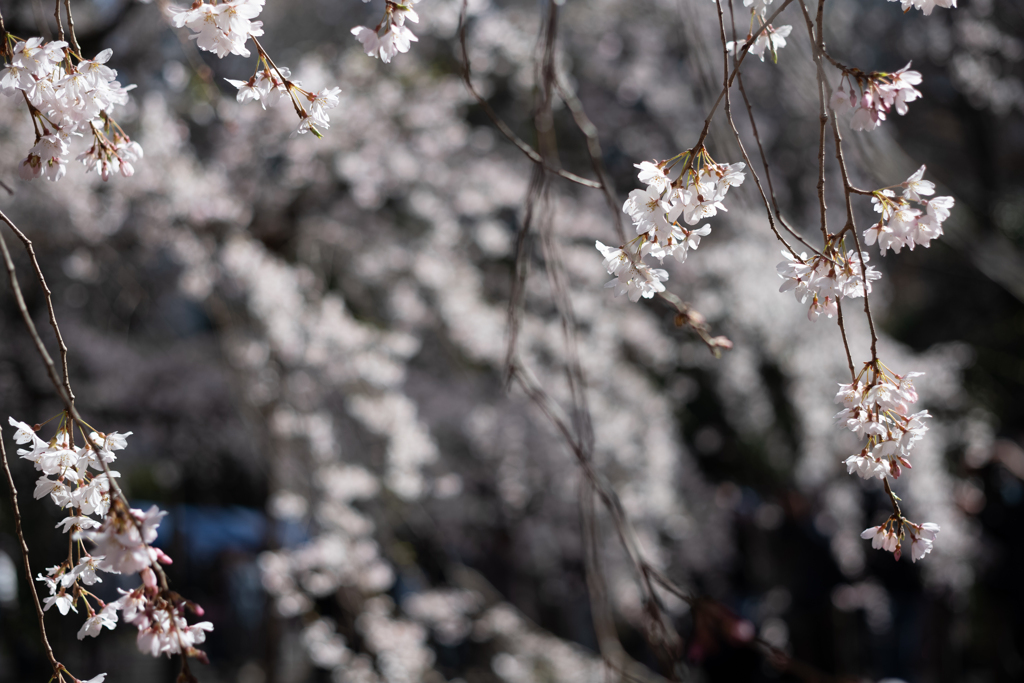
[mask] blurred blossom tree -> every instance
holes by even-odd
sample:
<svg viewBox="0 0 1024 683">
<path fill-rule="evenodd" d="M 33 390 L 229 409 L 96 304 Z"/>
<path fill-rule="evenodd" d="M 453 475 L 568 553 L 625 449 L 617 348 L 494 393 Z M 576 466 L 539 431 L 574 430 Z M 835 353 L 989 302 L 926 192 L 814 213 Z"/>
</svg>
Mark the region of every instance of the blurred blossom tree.
<svg viewBox="0 0 1024 683">
<path fill-rule="evenodd" d="M 985 138 L 976 118 L 1019 134 L 1024 92 L 1018 71 L 1024 22 L 1012 3 L 903 0 L 900 6 L 844 0 L 596 0 L 404 0 L 197 0 L 191 6 L 118 0 L 0 3 L 2 190 L 0 241 L 9 285 L 0 322 L 0 408 L 9 412 L 16 460 L 1 451 L 13 505 L 0 539 L 0 588 L 12 585 L 16 559 L 31 606 L 0 589 L 0 680 L 113 681 L 140 679 L 356 682 L 674 680 L 1016 679 L 1024 667 L 1024 597 L 1012 576 L 1024 475 L 1019 334 L 1024 333 L 1020 139 Z"/>
</svg>

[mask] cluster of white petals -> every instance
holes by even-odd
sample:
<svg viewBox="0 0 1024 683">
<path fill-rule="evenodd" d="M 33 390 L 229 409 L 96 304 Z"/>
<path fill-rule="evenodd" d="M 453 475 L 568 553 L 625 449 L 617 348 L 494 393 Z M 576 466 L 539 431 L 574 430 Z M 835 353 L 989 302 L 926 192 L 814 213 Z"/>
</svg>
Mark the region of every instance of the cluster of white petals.
<svg viewBox="0 0 1024 683">
<path fill-rule="evenodd" d="M 196 0 L 189 9 L 169 5 L 167 9 L 173 25 L 178 28 L 186 27 L 194 32 L 190 39 L 195 40 L 200 49 L 216 53 L 221 59 L 230 53 L 249 58 L 250 52 L 245 46 L 249 38 L 263 35 L 262 21 L 253 21 L 263 9 L 266 0 L 231 0 L 214 4 L 205 3 L 200 0 Z"/>
<path fill-rule="evenodd" d="M 781 251 L 786 260 L 777 264 L 777 272 L 784 281 L 779 292 L 793 291 L 796 298 L 801 304 L 811 300 L 807 318 L 813 322 L 823 313 L 829 318 L 837 315 L 838 301 L 846 297 L 861 298 L 865 296 L 865 289 L 870 294 L 871 282 L 881 278 L 881 274 L 872 266 L 863 266 L 870 258 L 865 252 L 848 251 L 844 256 L 841 250 L 833 249 L 830 256 L 816 254 L 810 258 L 803 252 L 798 256 L 787 250 Z"/>
<path fill-rule="evenodd" d="M 864 74 L 856 70 L 845 71 L 830 101 L 831 108 L 838 114 L 852 109 L 853 113 L 850 126 L 855 130 L 872 130 L 885 120 L 889 111 L 895 109 L 898 114 L 905 115 L 909 103 L 921 97 L 921 93 L 914 86 L 921 83 L 922 78 L 920 73 L 909 69 L 909 64 L 894 73 L 878 73 Z"/>
<path fill-rule="evenodd" d="M 122 597 L 103 608 L 115 614 L 117 609 L 122 611 L 124 621 L 138 628 L 137 646 L 140 651 L 155 657 L 162 655 L 192 654 L 196 645 L 205 643 L 206 633 L 213 630 L 212 622 L 204 621 L 189 625 L 184 616 L 184 605 L 168 606 L 163 599 L 154 597 L 155 581 L 149 568 L 143 571 L 144 585 L 130 591 L 120 590 Z"/>
<path fill-rule="evenodd" d="M 264 109 L 286 99 L 292 103 L 299 117 L 298 133 L 312 132 L 318 136 L 320 129 L 327 130 L 330 126 L 329 110 L 338 106 L 341 89 L 337 87 L 312 92 L 303 89 L 299 81 L 291 79 L 291 71 L 286 67 L 270 67 L 266 65 L 247 81 L 225 79 L 238 90 L 236 98 L 238 102 L 259 101 Z"/>
<path fill-rule="evenodd" d="M 604 257 L 604 266 L 608 273 L 616 277 L 605 285 L 616 290 L 616 296 L 627 294 L 631 301 L 652 297 L 665 289 L 663 282 L 669 277 L 667 271 L 650 267 L 642 259 L 649 255 L 661 261 L 670 255 L 683 264 L 689 251 L 697 249 L 701 239 L 712 232 L 708 223 L 697 229 L 689 229 L 678 222 L 680 218 L 690 227 L 704 219 L 715 216 L 719 210 L 727 211 L 722 202 L 730 188 L 743 183 L 745 164 L 714 164 L 703 150 L 699 156 L 704 163 L 699 170 L 688 168 L 685 175 L 672 181 L 669 163 L 644 162 L 637 164 L 639 180 L 647 185 L 646 189 L 633 189 L 623 206 L 623 212 L 630 216 L 637 235 L 629 244 L 614 248 L 596 241 L 596 247 Z"/>
<path fill-rule="evenodd" d="M 921 10 L 925 16 L 930 15 L 935 7 L 948 8 L 953 8 L 957 7 L 957 0 L 888 0 L 892 2 L 900 1 L 903 12 L 908 12 L 911 8 Z"/>
<path fill-rule="evenodd" d="M 877 241 L 882 256 L 889 248 L 898 253 L 905 245 L 912 250 L 917 246 L 930 247 L 930 242 L 943 234 L 942 223 L 949 217 L 955 198 L 947 196 L 928 199 L 922 198 L 935 194 L 934 183 L 922 179 L 926 168 L 923 166 L 902 184 L 902 197 L 896 197 L 895 191 L 888 189 L 880 190 L 873 193 L 874 212 L 882 214 L 879 222 L 864 231 L 865 244 L 871 245 Z M 916 208 L 911 202 L 917 203 Z"/>
<path fill-rule="evenodd" d="M 778 50 L 787 45 L 786 39 L 792 31 L 792 26 L 788 25 L 776 27 L 768 23 L 758 34 L 749 48 L 749 52 L 757 56 L 763 63 L 766 49 L 772 55 L 773 61 L 777 62 Z M 753 35 L 753 29 L 742 42 L 728 41 L 726 47 L 729 53 L 735 55 L 745 42 L 749 41 Z M 752 13 L 752 20 L 757 15 Z"/>
<path fill-rule="evenodd" d="M 114 433 L 107 435 L 98 449 L 90 446 L 78 447 L 71 444 L 67 432 L 62 430 L 49 441 L 41 440 L 31 426 L 10 418 L 10 425 L 16 428 L 15 437 L 16 444 L 29 446 L 18 450 L 19 456 L 33 462 L 37 470 L 43 473 L 36 483 L 34 497 L 38 499 L 48 495 L 58 507 L 72 509 L 78 513 L 76 522 L 61 522 L 65 532 L 75 529 L 87 528 L 84 524 L 97 522 L 88 518 L 89 515 L 105 516 L 111 507 L 109 479 L 100 461 L 108 464 L 117 459 L 113 451 L 124 449 L 126 445 L 125 435 Z M 119 477 L 117 472 L 110 470 L 110 476 Z"/>
<path fill-rule="evenodd" d="M 262 21 L 252 21 L 261 13 L 266 0 L 233 0 L 211 4 L 196 0 L 189 10 L 172 5 L 167 8 L 173 25 L 178 28 L 188 28 L 194 32 L 189 38 L 197 41 L 198 48 L 216 53 L 221 59 L 232 53 L 248 58 L 250 52 L 246 45 L 249 39 L 263 35 Z M 311 132 L 320 138 L 320 131 L 330 128 L 330 120 L 327 111 L 338 106 L 341 89 L 336 87 L 313 92 L 302 89 L 298 81 L 291 79 L 291 71 L 286 67 L 277 67 L 257 42 L 259 61 L 255 74 L 246 81 L 225 79 L 237 89 L 236 99 L 240 103 L 258 100 L 263 108 L 283 100 L 290 100 L 299 118 L 297 133 Z"/>
<path fill-rule="evenodd" d="M 109 477 L 119 476 L 107 466 L 116 460 L 115 451 L 124 450 L 130 433 L 89 434 L 87 445 L 79 447 L 72 443 L 67 422 L 63 422 L 52 439 L 45 441 L 37 435 L 38 428 L 10 418 L 9 422 L 16 430 L 14 436 L 20 457 L 31 461 L 42 474 L 37 482 L 34 495 L 38 499 L 48 495 L 57 506 L 68 510 L 69 515 L 55 526 L 76 539 L 88 540 L 94 545 L 90 554 L 80 542 L 77 560 L 70 554 L 66 561 L 49 569 L 36 579 L 46 585 L 50 594 L 44 601 L 45 611 L 55 606 L 62 615 L 77 611 L 81 603 L 89 614 L 78 633 L 78 638 L 95 637 L 105 628 L 114 629 L 121 609 L 125 621 L 139 628 L 138 644 L 141 651 L 153 655 L 186 653 L 192 656 L 202 656 L 193 647 L 205 640 L 205 632 L 212 630 L 212 624 L 205 622 L 190 626 L 184 619 L 185 602 L 167 600 L 158 587 L 153 565 L 157 562 L 168 564 L 172 561 L 162 550 L 154 547 L 161 519 L 167 514 L 154 505 L 147 511 L 128 509 L 112 495 Z M 142 586 L 107 604 L 86 588 L 103 581 L 98 572 L 141 575 Z M 199 606 L 189 605 L 196 613 L 201 614 Z"/>
<path fill-rule="evenodd" d="M 939 525 L 932 523 L 915 524 L 906 519 L 893 516 L 882 525 L 866 529 L 860 534 L 864 540 L 871 539 L 873 548 L 883 550 L 894 553 L 896 561 L 900 559 L 902 552 L 902 543 L 905 536 L 909 536 L 911 540 L 911 560 L 915 562 L 931 552 L 936 535 L 940 530 Z"/>
<path fill-rule="evenodd" d="M 909 458 L 912 449 L 928 430 L 925 420 L 931 417 L 927 410 L 911 413 L 909 407 L 919 399 L 912 380 L 924 373 L 910 372 L 903 376 L 890 376 L 869 366 L 863 375 L 864 380 L 842 385 L 834 400 L 845 407 L 835 416 L 837 424 L 845 427 L 861 438 L 867 437 L 868 441 L 860 453 L 845 459 L 849 474 L 856 473 L 864 479 L 877 478 L 884 479 L 888 474 L 897 479 L 901 473 L 901 465 L 911 469 Z"/>
<path fill-rule="evenodd" d="M 406 25 L 407 20 L 417 24 L 420 20 L 413 6 L 420 0 L 405 0 L 398 2 L 386 0 L 385 16 L 379 24 L 373 29 L 363 26 L 356 26 L 350 31 L 362 45 L 367 56 L 378 57 L 387 64 L 396 54 L 409 52 L 412 42 L 418 42 L 418 39 Z"/>
<path fill-rule="evenodd" d="M 36 141 L 19 167 L 20 178 L 27 180 L 42 176 L 54 182 L 65 176 L 70 137 L 88 133 L 93 139 L 92 148 L 77 157 L 90 170 L 96 170 L 106 181 L 112 173 L 118 172 L 127 177 L 134 173 L 134 162 L 142 157 L 142 147 L 130 140 L 111 118 L 114 108 L 128 103 L 128 93 L 134 86 L 123 87 L 116 79 L 117 72 L 106 65 L 113 53 L 108 47 L 91 60 L 85 60 L 72 52 L 65 41 L 44 42 L 41 37 L 15 43 L 9 65 L 0 72 L 0 92 L 7 96 L 24 97 L 36 126 Z"/>
</svg>

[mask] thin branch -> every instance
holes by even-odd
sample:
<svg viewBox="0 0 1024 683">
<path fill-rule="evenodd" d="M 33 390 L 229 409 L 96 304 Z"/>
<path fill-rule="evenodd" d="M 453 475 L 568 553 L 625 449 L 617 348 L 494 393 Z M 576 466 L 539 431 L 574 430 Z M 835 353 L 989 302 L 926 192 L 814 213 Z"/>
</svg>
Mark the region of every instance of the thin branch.
<svg viewBox="0 0 1024 683">
<path fill-rule="evenodd" d="M 463 65 L 462 76 L 467 88 L 492 122 L 506 138 L 522 151 L 526 156 L 536 163 L 543 165 L 546 170 L 575 183 L 595 189 L 601 189 L 601 183 L 590 180 L 551 165 L 535 150 L 528 144 L 516 135 L 514 131 L 502 120 L 485 99 L 476 89 L 471 80 L 471 69 L 466 42 L 466 35 L 467 31 L 466 18 L 468 0 L 463 0 L 460 21 L 459 38 Z"/>
<path fill-rule="evenodd" d="M 68 349 L 65 343 L 56 319 L 52 298 L 52 293 L 49 288 L 35 253 L 32 241 L 0 210 L 0 220 L 7 224 L 23 244 L 32 262 L 38 280 L 44 293 L 48 311 L 50 323 L 53 329 L 60 352 L 63 380 L 63 385 L 71 401 L 74 402 L 75 396 L 70 385 L 68 365 Z"/>
<path fill-rule="evenodd" d="M 822 73 L 819 69 L 816 73 L 819 101 L 819 150 L 818 154 L 819 170 L 817 189 L 820 211 L 820 227 L 823 237 L 826 251 L 829 243 L 829 236 L 827 224 L 827 209 L 825 193 L 826 171 L 826 146 L 825 142 L 826 130 L 829 118 L 824 97 L 824 90 L 825 86 Z"/>
<path fill-rule="evenodd" d="M 837 313 L 838 325 L 840 329 L 846 355 L 851 376 L 851 382 L 856 382 L 856 375 L 855 366 L 852 357 L 846 331 L 841 302 L 838 298 L 836 301 L 837 307 Z"/>
<path fill-rule="evenodd" d="M 617 493 L 595 470 L 590 459 L 566 422 L 559 414 L 553 402 L 540 385 L 517 362 L 512 369 L 513 376 L 527 395 L 563 436 L 575 456 L 585 477 L 590 481 L 603 505 L 608 510 L 620 541 L 635 572 L 641 589 L 642 601 L 653 620 L 652 624 L 662 638 L 661 647 L 677 656 L 681 645 L 678 634 L 667 623 L 667 618 L 656 608 L 656 597 L 649 573 L 644 568 L 648 564 L 643 557 L 636 532 L 626 514 Z"/>
<path fill-rule="evenodd" d="M 711 122 L 718 107 L 727 95 L 728 91 L 752 45 L 760 34 L 766 30 L 768 26 L 793 0 L 785 0 L 765 21 L 758 31 L 753 32 L 747 40 L 740 48 L 737 53 L 733 70 L 724 81 L 723 88 L 716 99 L 707 116 L 696 144 L 690 149 L 690 153 L 682 169 L 683 177 L 691 167 L 696 154 L 701 149 L 710 129 Z"/>
<path fill-rule="evenodd" d="M 750 122 L 752 131 L 765 171 L 765 175 L 773 207 L 779 224 L 797 240 L 817 255 L 822 256 L 821 251 L 812 245 L 784 219 L 778 204 L 778 200 L 774 189 L 769 165 L 756 123 L 751 103 L 746 93 L 741 72 L 736 79 L 738 87 L 748 113 L 748 118 Z M 732 5 L 730 0 L 730 10 L 732 10 Z"/>
<path fill-rule="evenodd" d="M 836 116 L 832 115 L 831 122 L 835 145 L 835 155 L 838 162 L 843 182 L 846 210 L 846 221 L 844 232 L 848 229 L 852 233 L 858 255 L 862 253 L 852 205 L 852 196 L 854 189 L 850 180 L 842 148 L 842 137 Z M 819 0 L 818 11 L 818 27 L 816 33 L 804 0 L 799 1 L 812 42 L 812 47 L 819 80 L 825 89 L 822 95 L 831 100 L 831 88 L 824 76 L 822 61 L 824 50 L 823 30 L 821 24 L 823 13 L 824 0 Z M 878 361 L 877 348 L 878 338 L 870 307 L 868 291 L 867 268 L 862 266 L 861 273 L 864 289 L 864 310 L 869 324 L 871 343 L 872 362 L 876 365 Z"/>
<path fill-rule="evenodd" d="M 74 404 L 66 390 L 51 357 L 42 340 L 27 308 L 16 274 L 15 267 L 6 243 L 0 232 L 0 248 L 2 248 L 4 260 L 8 275 L 20 314 L 29 332 L 38 353 L 43 361 L 50 379 L 59 397 L 66 407 L 74 411 Z M 73 417 L 78 420 L 77 410 L 73 412 Z M 9 223 L 9 219 L 4 216 L 4 220 Z"/>
<path fill-rule="evenodd" d="M 65 9 L 68 22 L 69 36 L 71 40 L 71 45 L 74 50 L 80 57 L 82 56 L 81 51 L 75 32 L 75 26 L 71 10 L 70 0 L 64 0 Z M 58 8 L 58 14 L 59 12 L 59 6 Z"/>
<path fill-rule="evenodd" d="M 62 21 L 60 13 L 61 7 L 61 0 L 56 0 L 55 5 L 54 17 L 55 17 L 57 25 L 58 36 L 58 40 L 64 41 L 65 37 Z"/>
<path fill-rule="evenodd" d="M 30 593 L 32 597 L 42 641 L 54 677 L 61 678 L 61 673 L 64 669 L 63 665 L 57 661 L 47 635 L 43 611 L 36 588 L 29 557 L 29 549 L 23 534 L 21 513 L 19 508 L 17 491 L 8 462 L 5 446 L 3 442 L 2 427 L 0 427 L 0 457 L 11 495 L 11 499 L 15 523 L 15 527 L 23 562 L 23 566 Z M 5 262 L 10 263 L 9 256 L 6 245 L 0 235 L 0 242 L 5 258 Z"/>
<path fill-rule="evenodd" d="M 727 45 L 722 4 L 722 0 L 718 0 L 716 4 L 718 15 L 720 31 L 720 36 L 723 52 L 723 89 L 725 93 L 725 110 L 727 119 L 733 132 L 745 162 L 754 180 L 763 201 L 771 229 L 776 237 L 796 259 L 800 260 L 799 256 L 778 230 L 772 209 L 760 180 L 752 165 L 732 115 L 729 79 L 729 52 Z M 738 74 L 739 63 L 737 60 L 736 73 Z"/>
<path fill-rule="evenodd" d="M 625 243 L 627 238 L 622 227 L 621 218 L 622 212 L 616 201 L 614 188 L 603 163 L 603 153 L 601 148 L 597 129 L 584 110 L 582 103 L 577 95 L 565 79 L 557 79 L 556 84 L 560 97 L 567 105 L 580 132 L 586 137 L 588 153 L 592 167 L 597 177 L 604 195 L 609 210 L 612 216 L 612 222 L 621 241 Z"/>
<path fill-rule="evenodd" d="M 64 405 L 65 411 L 73 422 L 82 425 L 87 425 L 80 414 L 62 382 L 52 358 L 46 348 L 27 308 L 17 277 L 15 267 L 5 240 L 0 232 L 0 245 L 8 275 L 20 314 L 36 348 L 38 354 L 43 361 L 54 389 Z M 131 512 L 130 503 L 112 474 L 108 463 L 100 456 L 98 460 L 106 476 L 113 498 L 123 506 L 128 520 L 135 526 L 141 540 L 145 538 L 141 524 Z M 151 568 L 157 576 L 160 587 L 165 594 L 170 593 L 169 583 L 163 567 L 157 562 L 153 562 Z M 181 647 L 181 658 L 187 658 L 187 648 Z M 89 444 L 94 447 L 102 447 L 102 441 Z M 172 627 L 177 633 L 177 628 L 172 620 Z M 187 671 L 187 664 L 183 664 L 183 671 Z M 149 545 L 143 541 L 144 546 L 148 549 Z M 5 223 L 10 221 L 4 217 Z"/>
</svg>

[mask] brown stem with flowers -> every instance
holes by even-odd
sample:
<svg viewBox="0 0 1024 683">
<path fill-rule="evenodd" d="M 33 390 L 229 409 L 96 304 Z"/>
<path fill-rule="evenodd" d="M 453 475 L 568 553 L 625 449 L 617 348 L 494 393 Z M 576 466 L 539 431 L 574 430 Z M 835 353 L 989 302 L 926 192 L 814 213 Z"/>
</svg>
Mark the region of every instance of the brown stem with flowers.
<svg viewBox="0 0 1024 683">
<path fill-rule="evenodd" d="M 74 403 L 73 394 L 65 386 L 29 312 L 16 275 L 16 270 L 5 240 L 0 233 L 0 246 L 17 306 L 38 354 L 42 360 L 54 389 L 64 406 L 70 423 L 69 434 L 75 423 L 88 426 L 81 416 Z M 113 497 L 112 508 L 121 507 L 121 511 L 133 525 L 148 553 L 150 552 L 149 544 L 145 542 L 141 524 L 130 511 L 130 503 L 112 475 L 109 465 L 101 456 L 97 458 L 106 476 Z M 161 594 L 170 597 L 171 593 L 166 574 L 158 562 L 153 562 L 151 566 L 159 582 Z M 182 659 L 187 658 L 190 654 L 185 647 L 173 616 L 176 605 L 175 600 L 167 600 L 170 606 L 166 608 L 171 617 L 170 622 L 178 638 Z M 98 441 L 86 441 L 88 447 L 99 449 L 103 443 L 102 439 Z M 13 222 L 0 211 L 0 220 L 14 228 Z M 36 271 L 45 291 L 49 291 L 41 272 Z M 188 671 L 185 664 L 182 671 Z"/>
<path fill-rule="evenodd" d="M 2 427 L 0 427 L 0 457 L 11 495 L 11 500 L 15 523 L 15 528 L 27 583 L 32 597 L 43 646 L 53 672 L 53 677 L 60 678 L 64 667 L 56 658 L 48 638 L 46 630 L 43 611 L 35 585 L 29 557 L 29 549 L 23 533 L 21 513 L 19 508 L 17 491 L 8 462 L 6 451 L 2 436 Z M 3 251 L 5 262 L 8 266 L 8 271 L 13 279 L 13 265 L 10 259 L 6 244 L 0 235 L 0 247 Z"/>
</svg>

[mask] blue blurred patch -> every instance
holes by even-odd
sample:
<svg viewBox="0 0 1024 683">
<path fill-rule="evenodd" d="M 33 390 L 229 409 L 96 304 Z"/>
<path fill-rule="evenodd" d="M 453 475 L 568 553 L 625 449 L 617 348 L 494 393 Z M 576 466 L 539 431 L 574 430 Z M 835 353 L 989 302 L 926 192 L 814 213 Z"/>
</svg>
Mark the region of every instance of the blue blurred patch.
<svg viewBox="0 0 1024 683">
<path fill-rule="evenodd" d="M 179 542 L 183 544 L 189 561 L 202 564 L 211 562 L 225 552 L 257 553 L 267 548 L 268 524 L 272 523 L 262 510 L 238 506 L 201 506 L 181 504 L 167 508 L 169 513 L 161 523 L 155 545 L 167 551 L 174 542 L 176 534 L 180 534 Z M 305 525 L 297 522 L 277 521 L 274 530 L 278 547 L 292 547 L 306 542 L 309 537 Z M 134 506 L 144 511 L 153 504 L 147 501 L 136 501 Z"/>
</svg>

